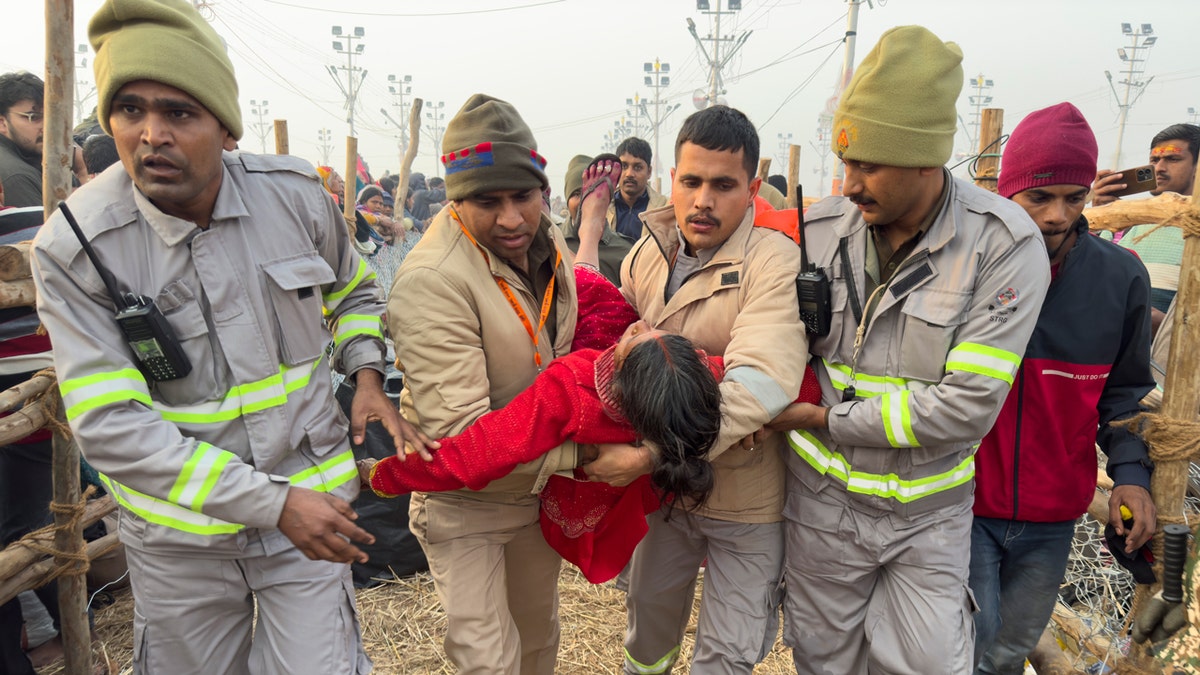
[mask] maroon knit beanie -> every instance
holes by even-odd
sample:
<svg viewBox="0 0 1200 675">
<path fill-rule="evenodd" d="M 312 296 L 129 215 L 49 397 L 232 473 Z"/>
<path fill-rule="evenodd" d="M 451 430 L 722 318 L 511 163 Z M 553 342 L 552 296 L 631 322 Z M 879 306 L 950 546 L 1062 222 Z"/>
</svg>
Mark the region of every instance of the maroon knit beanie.
<svg viewBox="0 0 1200 675">
<path fill-rule="evenodd" d="M 1098 151 L 1094 133 L 1078 109 L 1070 103 L 1064 102 L 1029 114 L 1014 129 L 1003 152 L 1001 170 L 997 187 L 998 193 L 1006 198 L 1032 188 L 1054 185 L 1074 185 L 1090 187 L 1096 175 Z"/>
</svg>

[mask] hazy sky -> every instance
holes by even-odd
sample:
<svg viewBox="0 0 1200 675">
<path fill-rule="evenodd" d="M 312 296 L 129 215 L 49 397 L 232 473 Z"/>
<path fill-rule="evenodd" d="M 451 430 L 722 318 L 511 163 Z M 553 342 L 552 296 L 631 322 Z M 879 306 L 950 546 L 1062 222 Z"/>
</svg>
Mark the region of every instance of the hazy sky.
<svg viewBox="0 0 1200 675">
<path fill-rule="evenodd" d="M 686 26 L 691 17 L 701 38 L 713 33 L 712 17 L 698 11 L 694 0 L 386 0 L 209 0 L 206 14 L 227 42 L 239 79 L 246 132 L 241 147 L 259 151 L 250 101 L 268 101 L 266 120 L 287 119 L 292 153 L 320 163 L 319 128 L 333 132 L 332 164 L 344 166 L 345 98 L 326 70 L 347 61 L 333 50 L 331 26 L 365 28 L 364 49 L 356 64 L 367 70 L 355 114 L 360 149 L 376 177 L 399 166 L 396 128 L 379 112 L 384 107 L 401 123 L 387 76 L 411 76 L 411 95 L 443 104 L 441 127 L 473 92 L 485 92 L 513 102 L 535 132 L 555 193 L 561 191 L 565 167 L 573 154 L 597 154 L 627 111 L 626 98 L 654 99 L 654 89 L 643 85 L 643 63 L 657 59 L 670 64 L 670 86 L 661 90 L 664 110 L 677 102 L 681 107 L 662 122 L 660 144 L 665 168 L 670 168 L 674 137 L 684 117 L 694 111 L 693 91 L 707 88 L 708 66 Z M 1120 169 L 1145 162 L 1150 138 L 1165 125 L 1189 120 L 1188 107 L 1200 108 L 1200 3 L 1192 0 L 877 0 L 861 5 L 855 63 L 861 61 L 885 29 L 918 23 L 963 47 L 965 76 L 992 79 L 992 106 L 1004 109 L 1006 133 L 1030 111 L 1065 100 L 1081 108 L 1098 136 L 1101 167 L 1113 164 L 1120 111 L 1104 72 L 1109 71 L 1123 96 L 1120 49 L 1131 45 L 1120 24 L 1152 24 L 1158 44 L 1138 54 L 1151 81 L 1129 114 Z M 780 134 L 803 146 L 801 172 L 806 194 L 817 194 L 822 152 L 815 149 L 819 114 L 834 91 L 842 65 L 847 6 L 846 0 L 743 0 L 741 11 L 721 18 L 721 36 L 752 32 L 724 69 L 727 103 L 746 112 L 759 128 L 763 157 L 775 157 L 772 172 L 783 172 Z M 6 2 L 4 38 L 0 39 L 0 70 L 44 71 L 44 12 L 40 2 Z M 74 44 L 86 43 L 86 23 L 101 1 L 77 0 Z M 436 174 L 435 154 L 427 125 L 413 170 Z M 958 105 L 963 120 L 970 126 L 973 110 L 966 85 Z M 89 52 L 88 67 L 78 72 L 89 91 L 93 78 Z M 960 128 L 956 149 L 968 150 L 967 132 Z"/>
</svg>

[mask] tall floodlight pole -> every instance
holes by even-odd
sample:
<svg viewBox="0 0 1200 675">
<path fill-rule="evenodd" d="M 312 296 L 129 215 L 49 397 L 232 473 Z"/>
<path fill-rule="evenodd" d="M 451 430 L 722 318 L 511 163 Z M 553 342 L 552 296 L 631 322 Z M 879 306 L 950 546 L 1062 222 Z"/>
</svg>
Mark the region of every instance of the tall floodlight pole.
<svg viewBox="0 0 1200 675">
<path fill-rule="evenodd" d="M 782 173 L 786 175 L 789 149 L 793 142 L 793 133 L 777 133 L 778 147 L 778 154 L 775 156 L 778 161 L 778 165 L 782 169 L 777 169 L 774 173 Z"/>
<path fill-rule="evenodd" d="M 691 18 L 687 19 L 688 30 L 695 41 L 709 68 L 708 91 L 698 90 L 694 99 L 698 107 L 710 107 L 721 102 L 720 98 L 725 92 L 722 73 L 723 69 L 748 39 L 752 31 L 746 31 L 736 37 L 721 35 L 721 16 L 731 15 L 741 10 L 741 0 L 727 0 L 727 9 L 722 11 L 721 4 L 722 0 L 717 0 L 715 10 L 711 9 L 710 0 L 696 0 L 697 10 L 714 18 L 714 31 L 702 39 L 698 34 L 694 22 Z M 704 42 L 712 42 L 711 56 Z M 722 44 L 728 44 L 728 49 L 722 50 Z"/>
<path fill-rule="evenodd" d="M 660 106 L 664 103 L 661 96 L 661 89 L 668 87 L 670 83 L 670 64 L 661 62 L 657 59 L 652 63 L 644 62 L 644 84 L 654 90 L 653 142 L 654 146 L 654 152 L 652 172 L 655 177 L 661 176 L 660 159 L 659 130 L 662 119 Z"/>
<path fill-rule="evenodd" d="M 330 166 L 330 157 L 332 149 L 331 140 L 332 142 L 332 132 L 328 129 L 323 128 L 318 131 L 319 144 L 322 159 L 321 162 L 324 166 Z"/>
<path fill-rule="evenodd" d="M 405 96 L 410 95 L 412 79 L 411 75 L 397 76 L 393 74 L 388 74 L 389 92 L 397 99 L 393 106 L 399 111 L 399 123 L 401 135 L 400 142 L 400 155 L 402 159 L 406 153 L 409 141 L 407 128 L 408 108 L 405 102 Z"/>
<path fill-rule="evenodd" d="M 1200 123 L 1200 112 L 1197 111 L 1195 107 L 1189 107 L 1187 108 L 1187 112 L 1189 116 L 1189 122 L 1192 124 L 1196 124 Z"/>
<path fill-rule="evenodd" d="M 270 130 L 264 119 L 269 112 L 268 108 L 269 102 L 265 100 L 261 101 L 251 100 L 250 102 L 252 115 L 258 120 L 251 125 L 260 140 L 260 150 L 264 155 L 266 152 L 265 140 Z"/>
<path fill-rule="evenodd" d="M 438 101 L 428 103 L 428 112 L 426 112 L 426 116 L 429 121 L 430 132 L 433 141 L 434 155 L 435 159 L 439 157 L 442 150 L 441 146 L 442 136 L 444 130 L 441 123 L 444 118 L 444 101 Z M 441 166 L 441 161 L 435 161 L 435 175 L 440 176 Z"/>
<path fill-rule="evenodd" d="M 848 7 L 846 32 L 844 38 L 844 60 L 834 99 L 840 99 L 841 95 L 853 76 L 858 17 L 860 5 L 871 0 L 847 0 Z M 831 187 L 831 194 L 840 194 L 842 186 L 843 168 L 841 162 L 835 162 Z"/>
<path fill-rule="evenodd" d="M 1153 80 L 1153 76 L 1143 82 L 1136 79 L 1144 73 L 1144 69 L 1140 64 L 1145 63 L 1145 58 L 1139 58 L 1139 50 L 1149 50 L 1158 40 L 1153 34 L 1152 24 L 1143 23 L 1135 30 L 1130 23 L 1122 23 L 1122 33 L 1131 41 L 1128 50 L 1123 47 L 1118 49 L 1118 55 L 1125 65 L 1123 73 L 1126 77 L 1119 83 L 1125 86 L 1123 96 L 1119 95 L 1114 85 L 1111 72 L 1106 70 L 1105 74 L 1113 94 L 1119 105 L 1120 109 L 1117 140 L 1113 163 L 1113 168 L 1118 170 L 1121 165 L 1122 143 L 1129 110 L 1145 90 L 1148 84 Z M 1136 93 L 1131 101 L 1131 94 L 1135 89 Z"/>
<path fill-rule="evenodd" d="M 327 66 L 328 71 L 342 92 L 346 99 L 347 120 L 350 136 L 356 136 L 354 124 L 355 107 L 358 94 L 368 71 L 354 65 L 354 59 L 363 53 L 365 45 L 360 43 L 356 45 L 355 41 L 364 40 L 365 30 L 361 27 L 355 27 L 352 32 L 343 33 L 342 27 L 335 25 L 332 29 L 332 35 L 341 39 L 332 41 L 334 52 L 347 56 L 347 64 L 343 66 Z M 344 85 L 338 74 L 338 70 L 344 70 L 346 75 L 346 81 Z"/>
<path fill-rule="evenodd" d="M 817 195 L 824 195 L 824 180 L 828 174 L 827 161 L 831 152 L 831 139 L 832 115 L 827 112 L 823 112 L 818 117 L 818 126 L 816 143 L 810 141 L 810 145 L 818 154 L 821 158 L 821 164 L 819 170 L 819 182 Z"/>
<path fill-rule="evenodd" d="M 74 86 L 75 98 L 75 120 L 77 125 L 87 114 L 85 107 L 88 101 L 95 93 L 95 88 L 86 80 L 80 77 L 80 70 L 86 71 L 88 64 L 88 46 L 84 44 L 77 44 L 76 59 L 74 73 L 75 82 Z"/>
<path fill-rule="evenodd" d="M 633 118 L 632 135 L 636 136 L 640 136 L 642 132 L 641 118 L 644 107 L 644 103 L 639 94 L 635 93 L 634 97 L 626 99 L 627 110 L 626 115 Z"/>
<path fill-rule="evenodd" d="M 973 106 L 972 119 L 973 132 L 971 150 L 978 150 L 978 141 L 980 137 L 981 111 L 983 107 L 991 104 L 993 98 L 985 93 L 990 91 L 993 86 L 993 80 L 985 78 L 982 73 L 969 80 L 969 85 L 975 90 L 975 94 L 968 96 L 969 103 Z"/>
</svg>

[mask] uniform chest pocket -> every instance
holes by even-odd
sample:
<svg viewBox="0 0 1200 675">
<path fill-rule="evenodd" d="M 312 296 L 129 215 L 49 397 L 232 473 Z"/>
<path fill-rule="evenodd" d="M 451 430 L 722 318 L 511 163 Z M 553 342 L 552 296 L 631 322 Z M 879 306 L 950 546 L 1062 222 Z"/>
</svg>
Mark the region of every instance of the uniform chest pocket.
<svg viewBox="0 0 1200 675">
<path fill-rule="evenodd" d="M 950 350 L 959 327 L 965 320 L 970 299 L 970 293 L 941 289 L 921 289 L 910 294 L 904 301 L 901 324 L 899 373 L 901 377 L 931 383 L 940 381 L 944 373 L 946 358 Z"/>
<path fill-rule="evenodd" d="M 265 263 L 262 268 L 268 279 L 268 292 L 282 359 L 288 365 L 298 365 L 310 362 L 318 358 L 331 340 L 331 335 L 323 319 L 322 308 L 321 286 L 336 281 L 336 274 L 315 251 Z"/>
<path fill-rule="evenodd" d="M 188 284 L 178 279 L 165 286 L 155 298 L 155 304 L 162 312 L 192 366 L 191 372 L 183 379 L 156 382 L 152 384 L 156 399 L 170 405 L 186 405 L 214 398 L 223 391 L 224 379 L 223 371 L 217 362 L 213 343 L 215 336 L 210 331 L 204 309 Z"/>
</svg>

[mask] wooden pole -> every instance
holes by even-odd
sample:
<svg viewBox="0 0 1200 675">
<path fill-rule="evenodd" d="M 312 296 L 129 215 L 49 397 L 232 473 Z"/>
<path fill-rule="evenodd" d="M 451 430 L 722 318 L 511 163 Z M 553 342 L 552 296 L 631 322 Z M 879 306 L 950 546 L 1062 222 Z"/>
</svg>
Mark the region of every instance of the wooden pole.
<svg viewBox="0 0 1200 675">
<path fill-rule="evenodd" d="M 287 120 L 277 119 L 274 123 L 275 153 L 279 155 L 285 155 L 290 154 Z"/>
<path fill-rule="evenodd" d="M 982 111 L 981 120 L 979 149 L 980 157 L 976 164 L 976 175 L 975 184 L 993 192 L 997 191 L 997 180 L 1001 150 L 1000 141 L 1003 129 L 1003 109 L 987 108 Z"/>
<path fill-rule="evenodd" d="M 11 599 L 25 590 L 36 588 L 47 584 L 58 567 L 58 561 L 48 558 L 25 567 L 16 574 L 0 583 L 0 597 Z M 112 532 L 99 539 L 89 542 L 79 550 L 91 561 L 121 546 L 117 532 Z M 90 663 L 90 636 L 87 628 L 86 613 L 82 619 L 83 639 L 82 648 L 87 654 Z M 64 670 L 69 675 L 82 674 L 91 675 L 90 665 L 84 669 L 73 669 L 68 665 Z M 69 646 L 65 627 L 62 633 L 65 651 L 69 654 L 73 651 Z M 64 580 L 69 578 L 65 575 L 60 578 L 60 592 Z M 80 580 L 86 580 L 85 575 L 79 575 Z M 66 625 L 65 615 L 62 624 Z M 81 611 L 86 612 L 86 606 Z"/>
<path fill-rule="evenodd" d="M 66 199 L 71 190 L 71 167 L 73 158 L 72 121 L 74 94 L 74 22 L 73 0 L 45 0 L 46 73 L 44 92 L 43 165 L 42 180 L 44 213 L 48 216 L 57 208 L 59 202 Z"/>
<path fill-rule="evenodd" d="M 59 553 L 54 560 L 54 566 L 69 566 L 68 571 L 59 577 L 60 630 L 63 642 L 65 671 L 72 675 L 90 674 L 92 670 L 90 630 L 87 619 L 86 564 L 79 561 L 79 557 L 86 554 L 86 545 L 82 536 L 81 514 L 72 513 L 71 509 L 78 506 L 81 499 L 80 482 L 80 452 L 75 440 L 55 430 L 52 440 L 53 507 L 56 530 L 54 546 Z M 60 397 L 57 402 L 59 424 L 65 425 L 65 407 Z"/>
<path fill-rule="evenodd" d="M 1052 631 L 1048 627 L 1043 633 L 1033 651 L 1028 656 L 1029 661 L 1033 665 L 1037 675 L 1075 675 L 1080 672 L 1073 667 L 1070 659 L 1065 655 Z"/>
<path fill-rule="evenodd" d="M 1161 413 L 1166 419 L 1195 421 L 1200 407 L 1200 308 L 1196 307 L 1200 300 L 1200 238 L 1185 232 L 1184 244 L 1171 342 L 1163 388 L 1164 392 Z M 1161 557 L 1162 543 L 1161 532 L 1165 517 L 1183 522 L 1185 497 L 1189 474 L 1189 459 L 1157 461 L 1151 479 L 1151 493 L 1160 518 L 1153 544 L 1156 557 Z M 1193 221 L 1200 221 L 1200 173 L 1197 173 L 1188 209 Z M 1157 583 L 1150 586 L 1138 586 L 1131 612 L 1135 616 L 1142 604 L 1161 586 Z M 1130 650 L 1130 658 L 1150 657 L 1148 643 Z"/>
<path fill-rule="evenodd" d="M 420 138 L 421 114 L 423 107 L 423 99 L 417 97 L 412 101 L 408 123 L 408 136 L 411 140 L 403 156 L 398 176 L 397 194 L 393 195 L 396 212 L 403 215 L 404 211 L 404 195 L 407 188 L 412 166 L 419 151 Z"/>
<path fill-rule="evenodd" d="M 349 135 L 346 139 L 346 172 L 344 176 L 343 212 L 345 217 L 350 223 L 354 223 L 356 204 L 357 149 L 357 139 Z M 355 233 L 352 225 L 351 225 L 351 234 Z"/>
<path fill-rule="evenodd" d="M 787 176 L 788 184 L 788 194 L 785 195 L 787 208 L 802 208 L 802 205 L 796 204 L 796 186 L 800 184 L 799 177 L 799 170 L 801 146 L 796 144 L 790 144 L 789 148 Z"/>
<path fill-rule="evenodd" d="M 41 551 L 52 545 L 55 534 L 51 525 L 41 530 L 30 533 L 0 551 L 0 604 L 4 604 L 26 588 L 17 583 L 16 577 L 24 570 L 34 565 L 46 555 Z M 81 527 L 86 528 L 116 510 L 116 504 L 110 494 L 87 502 L 81 522 Z"/>
<path fill-rule="evenodd" d="M 768 177 L 770 173 L 770 167 L 772 162 L 771 158 L 760 158 L 758 168 L 757 177 L 765 181 Z"/>
<path fill-rule="evenodd" d="M 0 280 L 9 281 L 30 278 L 32 274 L 30 262 L 30 256 L 31 240 L 7 245 L 0 245 Z"/>
</svg>

